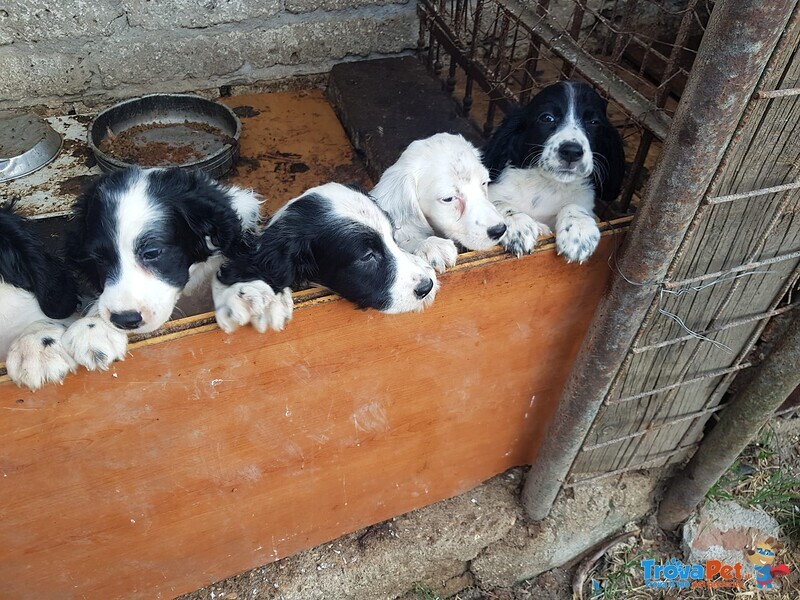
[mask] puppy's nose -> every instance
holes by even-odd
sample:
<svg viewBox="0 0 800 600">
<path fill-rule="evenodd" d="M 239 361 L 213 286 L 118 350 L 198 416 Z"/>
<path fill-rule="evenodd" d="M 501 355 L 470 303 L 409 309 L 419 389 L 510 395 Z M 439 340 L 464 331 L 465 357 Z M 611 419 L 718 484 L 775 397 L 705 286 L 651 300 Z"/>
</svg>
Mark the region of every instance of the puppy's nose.
<svg viewBox="0 0 800 600">
<path fill-rule="evenodd" d="M 141 325 L 143 319 L 141 313 L 134 311 L 124 311 L 117 313 L 111 313 L 110 320 L 113 325 L 120 329 L 131 330 L 136 328 Z"/>
<path fill-rule="evenodd" d="M 495 226 L 491 227 L 487 229 L 487 234 L 490 239 L 495 240 L 499 240 L 505 233 L 507 229 L 506 223 L 501 223 Z"/>
<path fill-rule="evenodd" d="M 429 294 L 432 289 L 434 285 L 433 280 L 429 278 L 425 278 L 414 290 L 415 294 L 419 299 L 423 299 Z"/>
<path fill-rule="evenodd" d="M 575 162 L 583 156 L 584 152 L 583 148 L 580 144 L 573 142 L 565 142 L 558 148 L 558 154 L 560 158 L 569 163 Z"/>
</svg>

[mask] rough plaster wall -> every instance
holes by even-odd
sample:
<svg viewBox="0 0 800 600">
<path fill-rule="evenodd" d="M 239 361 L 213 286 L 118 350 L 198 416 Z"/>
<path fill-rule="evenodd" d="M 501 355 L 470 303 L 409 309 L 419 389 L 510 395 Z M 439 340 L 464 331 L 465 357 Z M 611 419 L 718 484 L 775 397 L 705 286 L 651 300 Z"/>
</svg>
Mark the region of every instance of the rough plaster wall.
<svg viewBox="0 0 800 600">
<path fill-rule="evenodd" d="M 398 53 L 415 47 L 418 33 L 414 2 L 410 0 L 62 0 L 46 3 L 31 0 L 0 0 L 0 108 L 77 101 L 96 102 L 154 92 L 180 92 L 279 79 L 291 76 L 326 72 L 336 62 L 370 56 Z"/>
</svg>

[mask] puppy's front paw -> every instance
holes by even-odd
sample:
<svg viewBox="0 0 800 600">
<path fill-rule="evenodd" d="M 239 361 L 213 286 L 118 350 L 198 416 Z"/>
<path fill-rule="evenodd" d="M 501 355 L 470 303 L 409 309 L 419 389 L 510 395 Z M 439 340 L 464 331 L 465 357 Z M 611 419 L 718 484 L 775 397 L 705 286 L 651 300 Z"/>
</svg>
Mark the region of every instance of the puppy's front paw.
<svg viewBox="0 0 800 600">
<path fill-rule="evenodd" d="M 107 370 L 112 362 L 124 360 L 127 351 L 128 337 L 126 333 L 119 330 L 107 323 L 99 316 L 81 318 L 70 326 L 65 333 L 63 339 L 64 346 L 77 363 L 90 370 Z"/>
<path fill-rule="evenodd" d="M 601 236 L 597 224 L 592 216 L 581 210 L 567 208 L 558 217 L 556 231 L 556 246 L 558 254 L 564 256 L 568 262 L 575 262 L 582 263 L 588 259 L 597 247 Z"/>
<path fill-rule="evenodd" d="M 61 343 L 66 327 L 60 324 L 47 321 L 38 321 L 28 326 L 11 344 L 6 361 L 7 372 L 11 379 L 21 387 L 27 387 L 35 390 L 49 383 L 61 383 L 68 373 L 75 371 L 77 365 Z"/>
<path fill-rule="evenodd" d="M 267 282 L 259 281 L 239 282 L 227 287 L 214 277 L 213 290 L 216 318 L 221 329 L 227 333 L 231 333 L 240 326 L 250 323 L 261 334 L 269 328 L 280 332 L 291 318 L 293 310 L 293 302 L 290 288 L 285 288 L 277 294 Z"/>
<path fill-rule="evenodd" d="M 432 266 L 435 271 L 440 273 L 445 271 L 447 267 L 454 266 L 456 263 L 458 252 L 454 242 L 448 239 L 431 236 L 426 239 L 420 244 L 415 253 L 419 257 Z"/>
<path fill-rule="evenodd" d="M 517 213 L 506 217 L 507 230 L 500 242 L 505 249 L 518 257 L 524 254 L 528 254 L 536 247 L 539 236 L 551 235 L 552 232 L 548 226 L 535 220 L 527 214 L 521 213 Z"/>
</svg>

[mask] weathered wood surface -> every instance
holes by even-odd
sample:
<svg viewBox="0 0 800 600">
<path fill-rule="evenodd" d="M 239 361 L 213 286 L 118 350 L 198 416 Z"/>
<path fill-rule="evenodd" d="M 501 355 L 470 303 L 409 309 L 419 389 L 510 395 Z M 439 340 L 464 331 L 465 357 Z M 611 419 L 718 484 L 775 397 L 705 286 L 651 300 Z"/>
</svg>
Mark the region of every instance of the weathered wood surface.
<svg viewBox="0 0 800 600">
<path fill-rule="evenodd" d="M 679 257 L 674 261 L 670 279 L 676 281 L 800 251 L 800 190 L 796 189 L 701 207 L 696 227 L 690 229 Z M 636 465 L 697 441 L 708 416 L 658 428 L 665 421 L 716 406 L 733 376 L 713 377 L 603 409 L 587 439 L 586 446 L 598 444 L 655 427 L 654 431 L 634 438 L 582 452 L 572 469 L 576 480 L 586 473 L 601 473 Z M 752 191 L 796 181 L 800 175 L 800 96 L 753 101 L 708 194 L 707 198 Z M 758 335 L 764 322 L 751 322 L 708 336 L 730 347 L 730 352 L 699 339 L 630 354 L 607 400 L 612 402 L 693 379 L 734 365 L 753 337 Z M 774 305 L 797 272 L 800 262 L 796 258 L 752 269 L 755 274 L 747 274 L 679 295 L 664 293 L 658 307 L 681 318 L 687 327 L 698 332 L 766 312 Z M 785 33 L 784 46 L 776 52 L 772 69 L 764 77 L 759 88 L 766 90 L 785 89 L 800 86 L 800 27 L 796 16 Z M 686 335 L 686 330 L 666 315 L 654 313 L 635 346 L 643 347 Z M 667 462 L 667 457 L 654 464 Z"/>
<path fill-rule="evenodd" d="M 550 248 L 519 260 L 498 253 L 461 257 L 462 263 L 443 277 L 443 286 L 433 307 L 421 314 L 387 316 L 327 297 L 300 302 L 286 331 L 260 335 L 248 328 L 227 337 L 203 316 L 183 321 L 199 326 L 135 344 L 128 358 L 105 373 L 77 373 L 60 386 L 35 392 L 22 391 L 9 382 L 0 383 L 0 596 L 12 598 L 167 598 L 461 492 L 510 467 L 531 462 L 609 273 L 608 258 L 620 236 L 611 234 L 587 265 L 568 265 Z"/>
</svg>

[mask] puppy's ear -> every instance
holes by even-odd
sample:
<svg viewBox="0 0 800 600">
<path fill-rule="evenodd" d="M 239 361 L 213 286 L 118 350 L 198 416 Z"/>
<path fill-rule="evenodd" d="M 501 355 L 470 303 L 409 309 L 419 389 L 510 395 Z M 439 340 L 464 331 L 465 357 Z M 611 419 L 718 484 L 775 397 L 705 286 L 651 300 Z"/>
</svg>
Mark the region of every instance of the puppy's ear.
<svg viewBox="0 0 800 600">
<path fill-rule="evenodd" d="M 42 260 L 37 263 L 33 275 L 33 291 L 44 314 L 53 319 L 65 319 L 74 313 L 78 305 L 77 286 L 70 272 L 61 260 L 49 254 L 45 254 Z"/>
<path fill-rule="evenodd" d="M 416 224 L 427 227 L 427 220 L 420 206 L 418 184 L 414 173 L 417 169 L 407 161 L 401 159 L 385 171 L 380 180 L 371 193 L 381 207 L 388 215 L 396 228 L 401 228 Z"/>
<path fill-rule="evenodd" d="M 525 120 L 521 109 L 517 109 L 506 116 L 482 150 L 483 162 L 489 171 L 491 180 L 495 181 L 509 162 L 515 166 L 521 166 L 525 157 L 524 150 L 524 142 Z"/>
<path fill-rule="evenodd" d="M 625 171 L 625 158 L 622 138 L 617 129 L 606 119 L 606 123 L 597 132 L 591 142 L 595 165 L 592 174 L 593 183 L 597 197 L 607 205 L 614 201 L 620 193 Z"/>
<path fill-rule="evenodd" d="M 298 210 L 302 198 L 291 205 L 251 243 L 244 244 L 232 259 L 223 265 L 217 277 L 224 285 L 257 280 L 264 281 L 277 292 L 307 279 L 312 279 L 317 270 L 311 250 L 309 232 L 313 230 L 313 225 L 302 210 Z"/>
<path fill-rule="evenodd" d="M 231 196 L 204 172 L 198 170 L 188 171 L 176 168 L 151 173 L 149 183 L 150 187 L 162 186 L 156 193 L 165 198 L 169 198 L 175 213 L 187 227 L 193 238 L 190 245 L 198 261 L 206 258 L 212 249 L 219 248 L 224 255 L 230 255 L 234 248 L 240 241 L 243 226 L 231 203 Z"/>
<path fill-rule="evenodd" d="M 0 218 L 0 275 L 0 279 L 34 294 L 43 313 L 51 318 L 60 319 L 68 317 L 75 311 L 77 304 L 77 289 L 74 281 L 63 262 L 48 252 L 39 238 L 35 234 L 29 221 L 4 210 Z"/>
<path fill-rule="evenodd" d="M 97 219 L 99 226 L 106 227 L 108 231 L 113 231 L 113 224 L 104 222 L 99 205 L 101 201 L 99 197 L 101 181 L 113 177 L 119 177 L 118 173 L 113 173 L 91 183 L 78 198 L 72 208 L 72 213 L 69 223 L 69 231 L 65 238 L 65 252 L 67 264 L 70 269 L 77 273 L 96 291 L 102 290 L 104 285 L 104 277 L 100 272 L 97 260 L 89 256 L 87 233 L 90 219 Z"/>
</svg>

